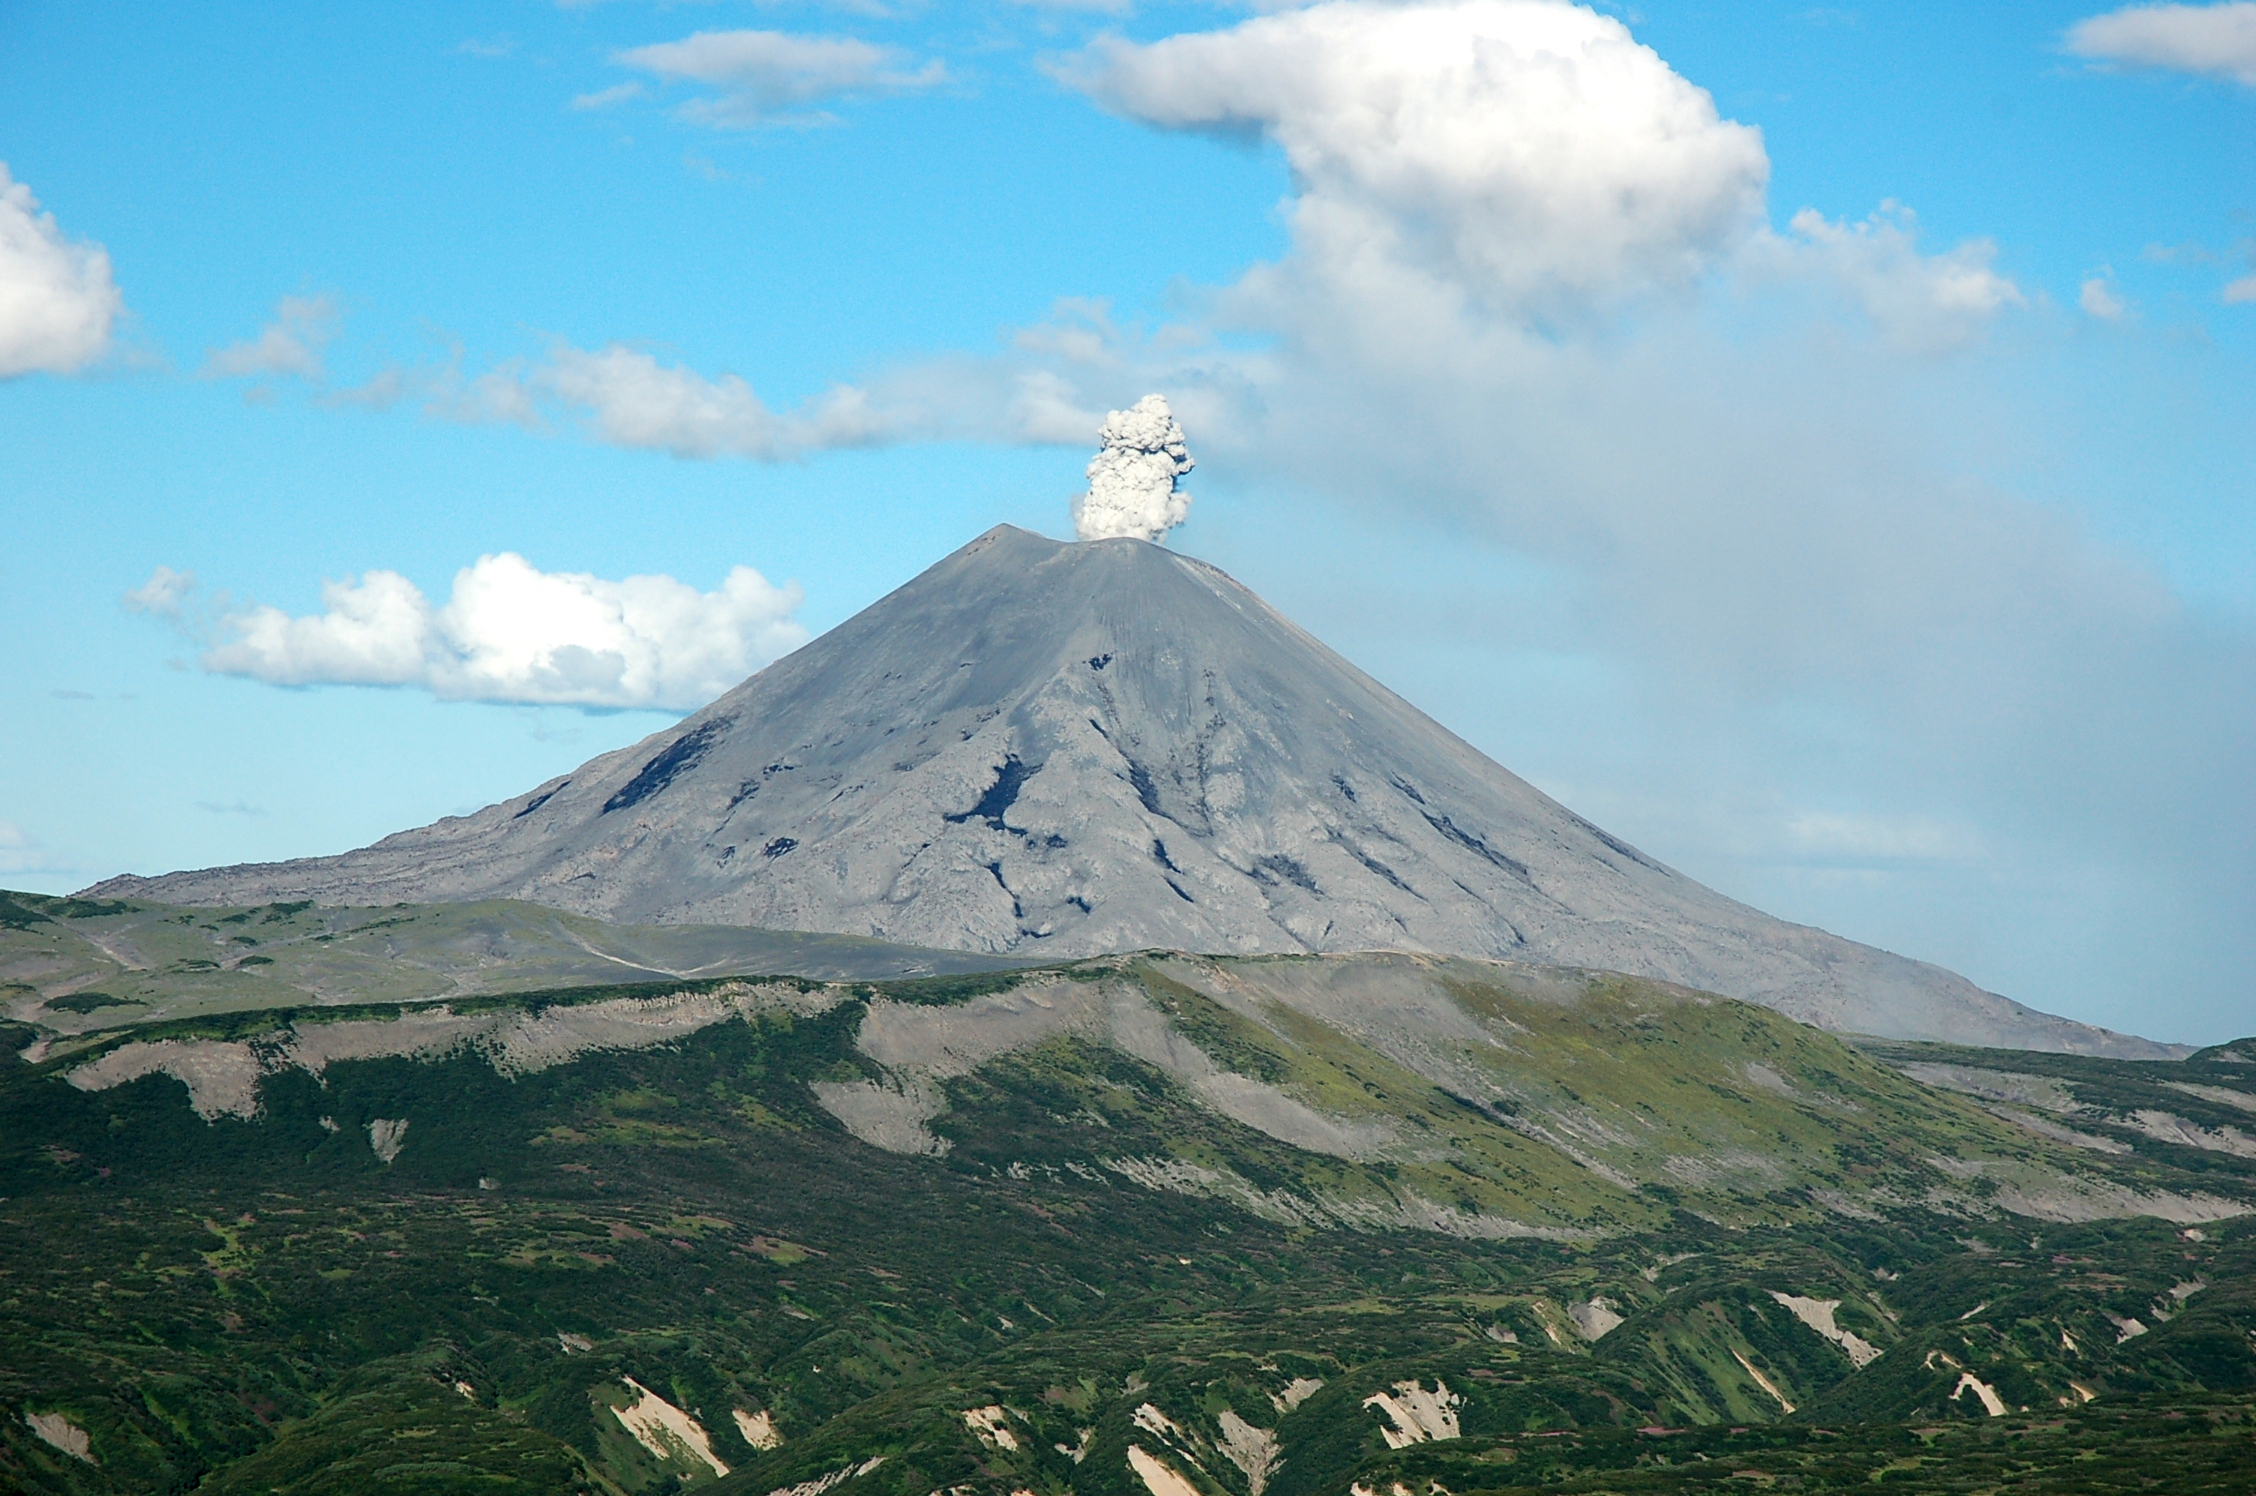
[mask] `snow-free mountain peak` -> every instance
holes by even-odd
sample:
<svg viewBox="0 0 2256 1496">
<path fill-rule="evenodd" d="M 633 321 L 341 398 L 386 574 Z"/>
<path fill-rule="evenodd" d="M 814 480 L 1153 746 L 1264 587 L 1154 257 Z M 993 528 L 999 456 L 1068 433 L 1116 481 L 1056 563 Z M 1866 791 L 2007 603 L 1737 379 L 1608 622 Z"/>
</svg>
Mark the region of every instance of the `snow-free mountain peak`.
<svg viewBox="0 0 2256 1496">
<path fill-rule="evenodd" d="M 2162 1054 L 2160 1047 L 2034 1012 L 1940 969 L 1769 917 L 1705 888 L 1574 815 L 1357 670 L 1218 569 L 1133 538 L 1063 544 L 1005 525 L 989 531 L 875 604 L 672 727 L 508 801 L 337 856 L 107 882 L 97 891 L 203 904 L 299 899 L 351 905 L 515 897 L 617 921 L 725 923 L 854 934 L 913 944 L 1062 958 L 1153 947 L 1240 954 L 1381 949 L 1513 958 L 1632 972 L 1757 1001 L 1831 1029 L 2024 1047 Z"/>
</svg>

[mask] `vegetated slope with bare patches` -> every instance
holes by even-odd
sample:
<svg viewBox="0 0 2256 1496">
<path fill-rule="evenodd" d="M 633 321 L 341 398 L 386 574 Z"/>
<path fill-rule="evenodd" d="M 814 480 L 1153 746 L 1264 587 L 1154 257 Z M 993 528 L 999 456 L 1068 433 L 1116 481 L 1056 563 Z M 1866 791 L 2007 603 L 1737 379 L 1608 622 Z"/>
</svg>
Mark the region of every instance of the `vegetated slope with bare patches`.
<svg viewBox="0 0 2256 1496">
<path fill-rule="evenodd" d="M 1091 1145 L 1080 1163 L 1160 1192 L 1219 1198 L 1286 1225 L 1425 1230 L 1469 1238 L 1584 1238 L 1655 1225 L 1684 1200 L 1731 1224 L 1866 1213 L 1885 1206 L 2091 1219 L 2148 1213 L 2189 1223 L 2227 1217 L 2247 1207 L 2236 1195 L 2175 1190 L 2137 1154 L 2098 1159 L 1949 1091 L 1922 1085 L 1821 1032 L 1755 1006 L 1612 974 L 1458 958 L 1380 957 L 1114 958 L 971 980 L 970 995 L 942 1004 L 814 983 L 708 983 L 663 995 L 592 996 L 527 1012 L 495 1002 L 273 1019 L 238 1039 L 141 1026 L 124 1038 L 51 1045 L 73 1088 L 100 1093 L 159 1074 L 183 1083 L 198 1116 L 256 1118 L 273 1077 L 295 1069 L 321 1078 L 346 1061 L 478 1054 L 505 1076 L 543 1071 L 590 1052 L 636 1050 L 685 1040 L 717 1024 L 860 1003 L 850 1071 L 810 1081 L 809 1098 L 856 1138 L 884 1151 L 938 1158 L 979 1143 L 949 1122 L 973 1096 L 1044 1094 L 1056 1115 L 1100 1120 L 1139 1093 L 1118 1080 L 1122 1067 L 1163 1077 L 1170 1094 L 1222 1129 L 1200 1147 L 1130 1150 L 1073 1122 L 1045 1129 Z"/>
<path fill-rule="evenodd" d="M 0 1477 L 35 1491 L 354 1490 L 412 1478 L 435 1490 L 703 1488 L 815 1496 L 1064 1493 L 1322 1496 L 1347 1490 L 1592 1482 L 1714 1462 L 1814 1480 L 1847 1448 L 1929 1490 L 2009 1425 L 2065 1467 L 2148 1440 L 2177 1412 L 2183 1469 L 2245 1450 L 2256 1368 L 2255 1166 L 2233 1155 L 2143 1142 L 2114 1154 L 2060 1142 L 1765 1009 L 1595 972 L 1416 957 L 1215 959 L 1158 956 L 897 984 L 709 983 L 424 1005 L 253 1012 L 74 1036 L 0 1072 Z M 2046 1070 L 2079 1105 L 2107 1105 L 2108 1085 L 2238 1091 L 2244 1061 L 2135 1065 L 2054 1057 Z M 250 1104 L 198 1114 L 161 1045 L 230 1054 Z M 2025 1055 L 1993 1053 L 1905 1061 L 2038 1074 Z M 892 1097 L 897 1131 L 873 1130 L 846 1095 Z M 54 1446 L 39 1428 L 84 1431 L 90 1462 Z"/>
</svg>

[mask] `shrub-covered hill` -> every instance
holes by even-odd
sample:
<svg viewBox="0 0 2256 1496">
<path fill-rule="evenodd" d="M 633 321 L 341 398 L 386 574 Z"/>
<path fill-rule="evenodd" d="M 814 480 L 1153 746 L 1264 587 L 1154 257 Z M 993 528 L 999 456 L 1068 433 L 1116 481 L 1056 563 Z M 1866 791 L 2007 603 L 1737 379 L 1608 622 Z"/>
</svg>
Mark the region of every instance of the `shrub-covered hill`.
<svg viewBox="0 0 2256 1496">
<path fill-rule="evenodd" d="M 2181 1490 L 2244 1489 L 2256 1400 L 2256 1160 L 2138 1132 L 2137 1107 L 2101 1115 L 2107 1085 L 2180 1084 L 2178 1117 L 2218 1137 L 2252 1066 L 2232 1051 L 2156 1067 L 2047 1058 L 2082 1114 L 2035 1109 L 1910 1078 L 1897 1065 L 2038 1074 L 2022 1055 L 1872 1056 L 1762 1009 L 1599 973 L 1392 957 L 1208 961 L 1162 955 L 884 985 L 719 981 L 407 1006 L 276 1008 L 76 1035 L 15 1030 L 39 1058 L 0 1075 L 0 1485 L 36 1491 L 657 1491 L 681 1484 L 794 1495 L 1325 1496 L 1498 1489 L 1694 1490 L 1748 1470 L 1819 1489 L 1886 1469 L 1891 1490 L 2051 1489 L 2030 1472 L 2075 1470 L 2084 1490 L 2131 1490 L 2166 1459 Z"/>
</svg>

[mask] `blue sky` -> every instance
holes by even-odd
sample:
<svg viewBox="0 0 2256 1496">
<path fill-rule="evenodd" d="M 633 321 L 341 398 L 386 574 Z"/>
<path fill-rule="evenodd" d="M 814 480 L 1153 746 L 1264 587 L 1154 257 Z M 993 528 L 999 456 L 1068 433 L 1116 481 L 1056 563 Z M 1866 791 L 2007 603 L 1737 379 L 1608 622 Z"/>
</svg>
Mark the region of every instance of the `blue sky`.
<svg viewBox="0 0 2256 1496">
<path fill-rule="evenodd" d="M 1591 13 L 1536 3 L 1250 11 L 1222 6 L 527 4 L 476 7 L 9 7 L 0 14 L 0 321 L 0 718 L 0 884 L 65 891 L 109 874 L 333 851 L 496 799 L 662 726 L 710 684 L 842 619 L 996 521 L 1064 535 L 1101 414 L 1156 389 L 1172 398 L 1200 463 L 1176 547 L 1220 563 L 1474 744 L 1615 832 L 1748 903 L 1944 964 L 2035 1006 L 2162 1037 L 2219 1040 L 2256 1021 L 2256 54 L 2256 7 L 1653 5 Z M 605 608 L 631 666 L 606 685 L 551 666 Z M 508 553 L 532 589 L 481 605 L 456 573 Z M 407 609 L 340 633 L 325 582 Z M 616 583 L 673 578 L 639 616 Z M 146 590 L 161 566 L 198 585 Z"/>
</svg>

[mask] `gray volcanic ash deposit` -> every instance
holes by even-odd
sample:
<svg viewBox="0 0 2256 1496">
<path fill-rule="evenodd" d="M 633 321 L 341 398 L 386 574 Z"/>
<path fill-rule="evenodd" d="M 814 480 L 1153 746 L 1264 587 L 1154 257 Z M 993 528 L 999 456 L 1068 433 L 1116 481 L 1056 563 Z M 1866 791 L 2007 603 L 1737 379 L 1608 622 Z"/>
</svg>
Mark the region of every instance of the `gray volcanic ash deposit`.
<svg viewBox="0 0 2256 1496">
<path fill-rule="evenodd" d="M 1634 973 L 1756 1001 L 1829 1029 L 1990 1045 L 2164 1057 L 2164 1047 L 2043 1015 L 1940 969 L 1767 916 L 1693 882 L 1573 815 L 1354 668 L 1217 569 L 1132 538 L 1065 544 L 1002 526 L 675 726 L 515 799 L 338 856 L 105 882 L 90 893 L 213 905 L 304 899 L 359 905 L 512 897 L 621 922 L 735 923 L 1057 959 L 1148 948 L 1246 954 L 1384 949 L 1508 958 Z"/>
</svg>

